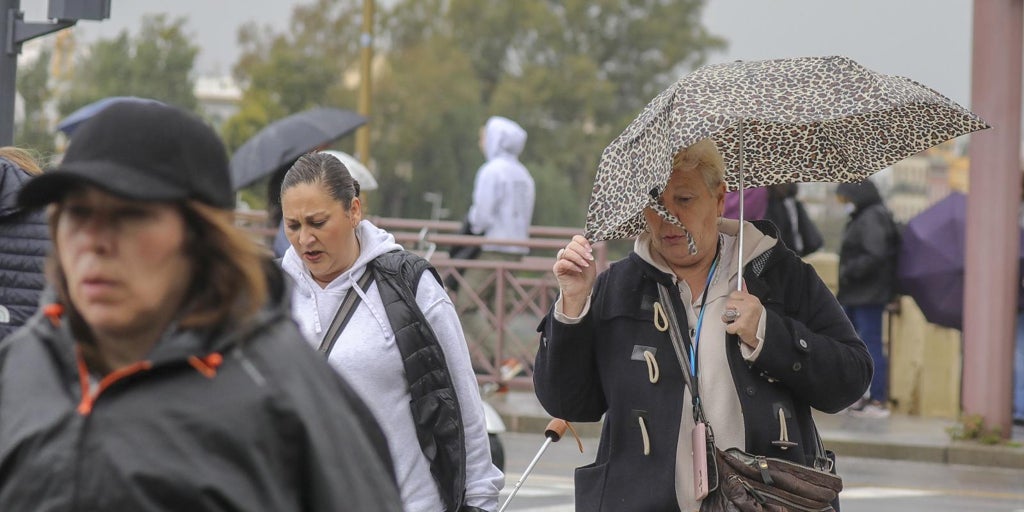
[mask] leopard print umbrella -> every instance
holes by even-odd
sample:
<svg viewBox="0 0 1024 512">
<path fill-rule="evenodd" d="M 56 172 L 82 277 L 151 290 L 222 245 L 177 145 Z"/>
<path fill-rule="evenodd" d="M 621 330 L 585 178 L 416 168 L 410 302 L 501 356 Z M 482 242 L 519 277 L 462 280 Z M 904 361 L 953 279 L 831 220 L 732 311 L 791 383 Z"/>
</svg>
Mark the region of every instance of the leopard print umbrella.
<svg viewBox="0 0 1024 512">
<path fill-rule="evenodd" d="M 727 189 L 736 190 L 739 185 L 738 163 L 742 152 L 744 186 L 750 188 L 790 182 L 857 182 L 894 163 L 947 140 L 989 127 L 981 118 L 935 91 L 907 78 L 876 73 L 846 57 L 830 56 L 706 65 L 687 75 L 656 97 L 602 153 L 589 205 L 585 233 L 591 241 L 634 238 L 646 227 L 642 212 L 648 206 L 658 207 L 651 195 L 667 185 L 674 153 L 704 138 L 713 138 L 725 159 Z M 743 145 L 738 135 L 743 131 Z"/>
</svg>

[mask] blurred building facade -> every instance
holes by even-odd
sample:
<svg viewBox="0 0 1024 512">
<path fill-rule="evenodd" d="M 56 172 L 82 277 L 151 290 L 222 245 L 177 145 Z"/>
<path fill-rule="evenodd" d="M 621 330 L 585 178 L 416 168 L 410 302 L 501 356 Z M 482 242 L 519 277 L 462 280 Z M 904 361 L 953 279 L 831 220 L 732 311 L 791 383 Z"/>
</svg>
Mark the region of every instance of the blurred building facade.
<svg viewBox="0 0 1024 512">
<path fill-rule="evenodd" d="M 200 76 L 195 79 L 194 92 L 202 114 L 218 131 L 225 121 L 236 113 L 242 96 L 242 92 L 236 81 L 230 76 Z"/>
</svg>

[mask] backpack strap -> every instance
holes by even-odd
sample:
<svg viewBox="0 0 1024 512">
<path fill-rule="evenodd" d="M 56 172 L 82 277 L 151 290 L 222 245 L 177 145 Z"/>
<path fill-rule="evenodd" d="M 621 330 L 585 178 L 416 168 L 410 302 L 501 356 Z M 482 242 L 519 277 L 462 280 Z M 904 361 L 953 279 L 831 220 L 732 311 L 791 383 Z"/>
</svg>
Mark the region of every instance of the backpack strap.
<svg viewBox="0 0 1024 512">
<path fill-rule="evenodd" d="M 466 470 L 465 437 L 459 400 L 440 343 L 416 301 L 416 292 L 423 273 L 429 270 L 440 285 L 441 280 L 437 272 L 425 259 L 406 251 L 394 251 L 377 257 L 368 266 L 372 271 L 401 355 L 410 396 L 410 405 L 420 447 L 430 463 L 431 472 L 447 511 L 461 510 L 465 495 Z"/>
</svg>

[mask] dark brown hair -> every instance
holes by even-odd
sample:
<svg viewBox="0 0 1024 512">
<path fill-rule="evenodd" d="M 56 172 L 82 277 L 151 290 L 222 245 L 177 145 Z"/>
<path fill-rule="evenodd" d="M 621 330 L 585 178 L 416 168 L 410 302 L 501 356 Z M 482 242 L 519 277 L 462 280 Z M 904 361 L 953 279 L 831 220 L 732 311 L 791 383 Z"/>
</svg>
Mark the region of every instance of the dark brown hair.
<svg viewBox="0 0 1024 512">
<path fill-rule="evenodd" d="M 181 207 L 189 235 L 186 244 L 186 251 L 194 265 L 192 283 L 185 302 L 187 310 L 179 323 L 184 327 L 208 327 L 224 323 L 242 321 L 259 311 L 268 300 L 268 285 L 264 265 L 267 255 L 264 249 L 241 230 L 234 226 L 231 212 L 216 208 L 197 201 L 189 201 Z"/>
</svg>

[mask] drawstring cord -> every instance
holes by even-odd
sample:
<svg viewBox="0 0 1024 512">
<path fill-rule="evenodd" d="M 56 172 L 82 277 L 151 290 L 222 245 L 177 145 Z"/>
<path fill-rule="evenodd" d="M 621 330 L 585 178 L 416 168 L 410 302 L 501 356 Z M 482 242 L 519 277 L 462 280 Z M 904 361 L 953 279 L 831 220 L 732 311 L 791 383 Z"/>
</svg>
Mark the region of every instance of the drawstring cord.
<svg viewBox="0 0 1024 512">
<path fill-rule="evenodd" d="M 217 372 L 217 368 L 223 363 L 223 358 L 221 354 L 214 352 L 216 353 L 211 353 L 201 358 L 194 355 L 189 357 L 188 361 L 190 365 L 206 378 L 211 379 L 215 377 Z"/>
<path fill-rule="evenodd" d="M 644 359 L 647 364 L 648 372 L 648 376 L 650 383 L 654 384 L 658 382 L 660 375 L 660 369 L 655 358 L 653 353 L 646 349 L 643 353 Z"/>
<path fill-rule="evenodd" d="M 45 305 L 42 309 L 44 317 L 45 315 L 54 327 L 59 327 L 61 318 L 64 312 L 64 308 L 62 304 L 56 303 L 51 303 Z"/>
</svg>

